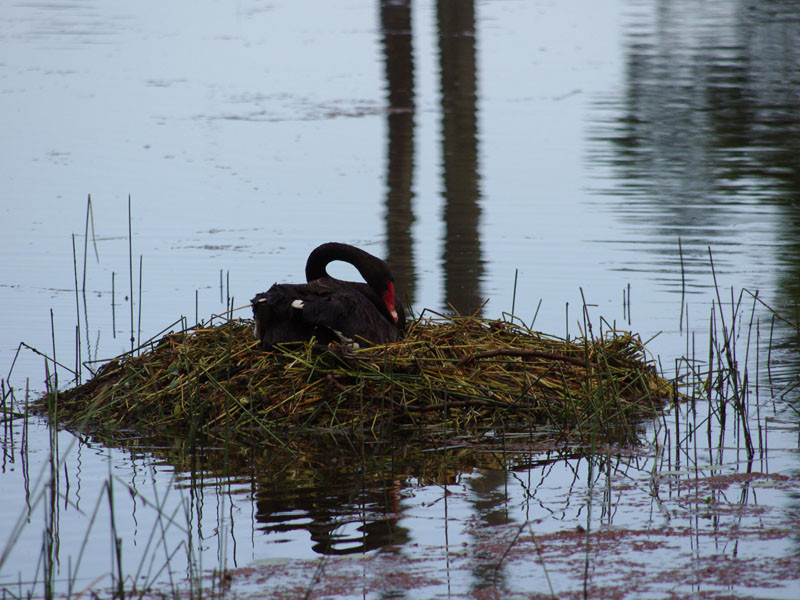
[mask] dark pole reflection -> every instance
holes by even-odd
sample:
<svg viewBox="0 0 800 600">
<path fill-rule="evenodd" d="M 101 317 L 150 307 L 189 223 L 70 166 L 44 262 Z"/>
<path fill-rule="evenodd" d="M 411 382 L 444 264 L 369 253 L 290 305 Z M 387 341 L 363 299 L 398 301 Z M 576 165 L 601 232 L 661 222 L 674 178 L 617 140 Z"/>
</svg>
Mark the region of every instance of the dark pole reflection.
<svg viewBox="0 0 800 600">
<path fill-rule="evenodd" d="M 481 255 L 479 233 L 480 210 L 479 203 L 477 130 L 475 20 L 474 2 L 465 0 L 439 0 L 437 7 L 441 78 L 442 128 L 445 239 L 443 257 L 445 284 L 445 301 L 462 314 L 475 312 L 481 305 L 480 282 L 483 266 Z"/>
<path fill-rule="evenodd" d="M 497 531 L 498 527 L 512 523 L 508 513 L 508 472 L 498 464 L 498 468 L 490 468 L 481 470 L 478 475 L 468 480 L 468 487 L 470 488 L 475 522 L 484 525 L 474 528 L 474 539 L 471 545 L 474 559 L 471 569 L 473 576 L 473 594 L 478 597 L 482 590 L 494 589 L 504 589 L 507 579 L 507 568 L 498 568 L 498 563 L 493 560 L 486 560 L 486 557 L 492 556 L 492 548 L 496 543 L 496 537 L 491 532 Z"/>
<path fill-rule="evenodd" d="M 413 62 L 410 0 L 381 0 L 380 7 L 389 108 L 387 113 L 388 127 L 388 146 L 386 212 L 388 257 L 387 261 L 395 277 L 396 286 L 407 306 L 413 306 L 415 277 L 411 227 L 414 220 L 412 208 L 412 185 L 414 161 L 414 73 Z"/>
</svg>

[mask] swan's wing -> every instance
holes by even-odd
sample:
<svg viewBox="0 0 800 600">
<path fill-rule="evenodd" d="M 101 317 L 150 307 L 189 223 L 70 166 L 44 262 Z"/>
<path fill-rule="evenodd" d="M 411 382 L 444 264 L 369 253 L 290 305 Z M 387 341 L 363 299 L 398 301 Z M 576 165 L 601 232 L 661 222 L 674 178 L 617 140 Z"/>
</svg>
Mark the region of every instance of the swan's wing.
<svg viewBox="0 0 800 600">
<path fill-rule="evenodd" d="M 385 343 L 398 339 L 398 329 L 382 315 L 370 300 L 350 286 L 342 286 L 325 297 L 304 301 L 302 311 L 304 322 L 319 327 L 324 327 L 346 338 L 375 343 Z"/>
</svg>

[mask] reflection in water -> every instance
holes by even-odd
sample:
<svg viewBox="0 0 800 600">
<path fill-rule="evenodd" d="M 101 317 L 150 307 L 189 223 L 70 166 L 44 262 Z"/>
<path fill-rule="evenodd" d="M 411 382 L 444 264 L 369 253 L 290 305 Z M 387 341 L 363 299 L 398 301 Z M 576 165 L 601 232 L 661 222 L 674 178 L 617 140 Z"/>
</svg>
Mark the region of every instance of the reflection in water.
<svg viewBox="0 0 800 600">
<path fill-rule="evenodd" d="M 327 555 L 360 553 L 393 545 L 403 545 L 409 538 L 407 529 L 397 525 L 400 515 L 398 504 L 400 492 L 394 488 L 395 482 L 389 478 L 370 477 L 368 482 L 352 471 L 350 461 L 344 461 L 340 469 L 320 468 L 317 475 L 304 482 L 294 482 L 288 487 L 284 481 L 261 480 L 256 497 L 256 519 L 261 530 L 268 534 L 279 534 L 307 529 L 313 542 L 312 549 L 315 553 Z"/>
<path fill-rule="evenodd" d="M 509 473 L 522 470 L 540 472 L 539 487 L 555 465 L 583 459 L 587 454 L 579 450 L 540 448 L 524 443 L 514 450 L 485 443 L 478 446 L 454 439 L 448 450 L 434 451 L 407 443 L 369 442 L 356 449 L 339 436 L 316 436 L 293 442 L 288 447 L 273 447 L 266 444 L 248 447 L 215 443 L 209 447 L 200 438 L 192 441 L 182 437 L 117 438 L 112 434 L 96 440 L 105 446 L 129 449 L 132 460 L 145 460 L 150 456 L 174 467 L 180 487 L 189 491 L 194 512 L 202 519 L 205 490 L 210 487 L 228 495 L 232 486 L 245 493 L 255 506 L 253 528 L 274 543 L 289 542 L 305 531 L 312 542 L 311 549 L 319 555 L 343 555 L 390 547 L 403 547 L 413 536 L 399 522 L 408 517 L 407 489 L 429 486 L 457 489 L 460 478 L 468 474 L 470 514 L 474 514 L 488 535 L 475 538 L 475 559 L 479 558 L 484 546 L 488 557 L 496 541 L 491 534 L 492 529 L 509 522 Z M 474 567 L 477 580 L 484 583 L 498 576 L 491 564 L 478 560 Z M 239 564 L 234 554 L 234 567 Z"/>
<path fill-rule="evenodd" d="M 363 456 L 357 456 L 352 446 L 334 438 L 321 437 L 294 446 L 294 453 L 272 450 L 261 456 L 259 472 L 269 475 L 258 477 L 255 499 L 258 529 L 277 538 L 273 541 L 281 541 L 293 532 L 307 530 L 313 543 L 312 551 L 325 555 L 340 555 L 360 553 L 393 545 L 401 546 L 409 540 L 408 530 L 396 524 L 401 517 L 400 490 L 405 486 L 403 474 L 394 471 L 394 462 L 387 460 L 387 447 L 379 444 L 365 447 Z"/>
<path fill-rule="evenodd" d="M 664 261 L 674 261 L 658 276 L 679 278 L 682 272 L 675 268 L 677 241 L 680 237 L 690 277 L 693 265 L 707 274 L 708 246 L 712 246 L 717 267 L 722 263 L 736 273 L 753 265 L 763 264 L 763 271 L 746 280 L 771 286 L 778 305 L 792 321 L 800 295 L 800 88 L 800 2 L 724 2 L 637 2 L 635 15 L 627 21 L 625 36 L 625 76 L 620 96 L 598 100 L 595 110 L 597 136 L 589 159 L 610 169 L 608 200 L 622 219 L 632 224 L 631 235 L 638 251 L 662 253 Z M 793 382 L 782 391 L 772 387 L 772 397 L 793 397 L 800 365 L 797 328 L 773 319 L 774 333 L 770 328 L 768 379 Z M 719 464 L 725 447 L 725 426 L 718 429 Z M 741 499 L 742 506 L 750 501 L 744 489 Z M 777 282 L 769 279 L 771 273 L 779 273 Z"/>
<path fill-rule="evenodd" d="M 769 301 L 788 316 L 800 302 L 800 67 L 800 2 L 680 2 L 639 5 L 625 35 L 625 80 L 621 96 L 596 103 L 599 124 L 591 160 L 611 167 L 612 188 L 608 192 L 621 218 L 635 225 L 631 237 L 638 250 L 660 253 L 667 265 L 659 276 L 678 285 L 682 270 L 675 268 L 677 242 L 680 237 L 689 280 L 696 271 L 708 282 L 708 247 L 712 247 L 717 268 L 737 272 L 742 265 L 765 264 L 752 286 L 771 288 Z M 794 328 L 779 323 L 770 343 L 774 349 L 796 348 L 799 336 Z M 780 358 L 787 364 L 778 367 L 793 379 L 800 368 L 800 356 L 791 349 Z"/>
<path fill-rule="evenodd" d="M 480 281 L 483 269 L 479 233 L 480 208 L 479 204 L 477 131 L 475 19 L 474 2 L 462 0 L 440 0 L 437 4 L 441 79 L 443 175 L 444 185 L 444 214 L 445 234 L 443 260 L 445 283 L 445 304 L 450 303 L 459 313 L 472 313 L 481 306 Z"/>
<path fill-rule="evenodd" d="M 800 2 L 682 2 L 638 3 L 634 17 L 629 19 L 625 40 L 625 79 L 621 96 L 596 102 L 597 135 L 590 158 L 596 163 L 612 166 L 610 195 L 623 200 L 616 210 L 637 228 L 646 227 L 647 248 L 674 254 L 679 236 L 690 261 L 706 262 L 708 243 L 722 256 L 738 253 L 743 234 L 754 236 L 756 242 L 777 248 L 777 260 L 785 263 L 780 271 L 788 275 L 783 283 L 790 299 L 800 300 L 800 253 L 796 252 L 800 229 L 796 203 L 800 190 L 800 56 Z M 775 209 L 788 217 L 775 224 Z M 737 225 L 747 225 L 744 233 Z"/>
<path fill-rule="evenodd" d="M 509 475 L 505 469 L 486 469 L 479 476 L 470 479 L 468 483 L 474 495 L 473 505 L 476 517 L 483 526 L 475 529 L 472 571 L 475 586 L 478 590 L 489 587 L 502 586 L 505 580 L 506 571 L 497 569 L 496 556 L 493 551 L 496 541 L 493 534 L 497 527 L 512 522 L 507 509 L 508 497 L 507 479 Z"/>
<path fill-rule="evenodd" d="M 665 452 L 618 446 L 554 446 L 548 434 L 472 439 L 454 436 L 446 449 L 352 439 L 340 434 L 293 441 L 284 447 L 212 442 L 166 433 L 161 437 L 143 438 L 118 429 L 86 434 L 85 443 L 127 448 L 135 471 L 129 478 L 108 473 L 120 492 L 113 535 L 124 534 L 128 571 L 184 552 L 222 569 L 245 568 L 239 575 L 256 572 L 267 597 L 286 587 L 305 590 L 321 564 L 326 576 L 352 567 L 381 576 L 380 588 L 367 581 L 364 590 L 418 585 L 419 580 L 386 581 L 387 568 L 440 575 L 421 595 L 440 598 L 445 577 L 455 596 L 475 597 L 499 589 L 508 598 L 516 591 L 573 589 L 582 575 L 573 571 L 576 560 L 592 571 L 592 585 L 615 587 L 618 573 L 607 564 L 629 564 L 644 570 L 657 563 L 656 578 L 669 577 L 670 584 L 681 588 L 680 572 L 691 572 L 693 561 L 725 559 L 735 565 L 759 558 L 766 531 L 774 557 L 787 556 L 792 524 L 779 503 L 764 502 L 762 494 L 794 492 L 795 478 L 766 469 L 766 447 L 759 447 L 762 463 L 743 460 L 743 450 L 721 438 L 719 444 L 704 435 L 689 435 L 671 420 L 655 421 L 654 443 Z M 64 477 L 53 480 L 51 533 L 57 543 L 60 528 L 88 520 L 89 508 L 105 503 L 105 489 L 94 502 L 98 477 L 108 466 L 99 464 L 87 471 L 64 465 Z M 675 406 L 677 423 L 697 432 L 723 413 L 705 412 L 702 402 Z M 354 562 L 309 561 L 309 551 L 316 556 L 359 554 L 382 548 Z M 155 489 L 156 480 L 174 472 L 181 499 Z M 76 544 L 60 545 L 61 564 L 70 564 Z M 162 541 L 137 545 L 136 540 L 151 537 L 149 522 Z M 84 562 L 81 573 L 94 578 L 96 566 Z M 76 495 L 76 487 L 92 489 L 82 502 Z M 545 568 L 555 577 L 545 583 Z M 676 552 L 686 558 L 672 564 Z M 9 465 L 24 458 L 11 455 Z M 640 551 L 645 538 L 649 552 Z M 387 562 L 371 562 L 382 555 Z"/>
<path fill-rule="evenodd" d="M 441 80 L 444 211 L 445 236 L 443 258 L 445 289 L 444 306 L 451 305 L 460 313 L 472 313 L 482 305 L 479 288 L 483 267 L 479 235 L 480 210 L 479 206 L 476 89 L 475 13 L 473 3 L 459 0 L 441 0 L 437 6 Z M 389 106 L 388 117 L 387 210 L 388 262 L 395 276 L 398 288 L 405 297 L 409 306 L 413 305 L 415 292 L 414 258 L 411 232 L 414 216 L 412 208 L 414 159 L 414 72 L 410 0 L 381 0 L 380 7 Z"/>
<path fill-rule="evenodd" d="M 387 112 L 388 132 L 387 189 L 386 207 L 388 263 L 395 277 L 397 290 L 402 294 L 406 306 L 413 306 L 415 286 L 414 259 L 411 235 L 411 228 L 414 218 L 412 207 L 413 194 L 412 189 L 414 158 L 414 77 L 410 0 L 382 0 L 380 6 L 381 30 L 382 28 L 389 107 Z"/>
<path fill-rule="evenodd" d="M 264 445 L 249 448 L 213 449 L 178 438 L 170 440 L 137 440 L 132 452 L 139 452 L 143 441 L 157 457 L 175 466 L 184 487 L 189 487 L 193 499 L 202 500 L 201 488 L 227 481 L 246 482 L 255 505 L 255 528 L 268 536 L 273 543 L 289 541 L 302 531 L 308 532 L 314 552 L 323 555 L 346 555 L 393 546 L 401 547 L 410 540 L 409 530 L 397 523 L 404 517 L 403 490 L 411 486 L 430 485 L 454 485 L 461 473 L 477 471 L 485 474 L 469 481 L 476 494 L 475 509 L 485 519 L 488 526 L 506 522 L 505 511 L 497 512 L 496 507 L 507 502 L 506 461 L 530 463 L 529 454 L 478 451 L 468 443 L 459 448 L 456 442 L 448 451 L 434 452 L 409 444 L 371 443 L 360 446 L 361 453 L 337 436 L 316 436 L 306 440 L 293 442 L 290 447 L 280 448 Z M 555 452 L 537 464 L 541 467 L 566 459 L 567 454 Z M 116 445 L 113 439 L 103 439 L 103 445 Z"/>
</svg>

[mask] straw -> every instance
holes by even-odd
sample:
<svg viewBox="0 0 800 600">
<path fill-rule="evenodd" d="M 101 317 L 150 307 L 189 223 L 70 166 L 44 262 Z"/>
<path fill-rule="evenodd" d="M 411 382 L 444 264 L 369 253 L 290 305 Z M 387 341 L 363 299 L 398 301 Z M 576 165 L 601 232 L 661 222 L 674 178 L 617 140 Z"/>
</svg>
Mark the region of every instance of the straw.
<svg viewBox="0 0 800 600">
<path fill-rule="evenodd" d="M 414 321 L 403 340 L 392 344 L 354 349 L 340 345 L 322 346 L 312 342 L 283 345 L 268 353 L 252 338 L 252 320 L 231 320 L 217 326 L 192 328 L 167 334 L 138 356 L 129 353 L 107 362 L 89 382 L 59 393 L 59 417 L 68 425 L 90 429 L 193 432 L 217 438 L 246 440 L 295 436 L 307 432 L 336 431 L 352 435 L 407 434 L 423 441 L 454 433 L 480 432 L 502 420 L 504 427 L 546 425 L 569 435 L 619 434 L 621 424 L 626 436 L 635 436 L 634 423 L 668 399 L 672 385 L 658 375 L 639 338 L 629 332 L 609 331 L 602 338 L 562 340 L 507 321 L 437 314 Z"/>
</svg>

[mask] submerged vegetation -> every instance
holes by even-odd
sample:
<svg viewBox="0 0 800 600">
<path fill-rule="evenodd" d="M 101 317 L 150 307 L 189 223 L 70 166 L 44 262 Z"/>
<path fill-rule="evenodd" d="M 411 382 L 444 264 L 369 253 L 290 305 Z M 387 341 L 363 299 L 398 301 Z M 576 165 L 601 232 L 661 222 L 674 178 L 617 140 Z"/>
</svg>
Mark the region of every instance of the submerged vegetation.
<svg viewBox="0 0 800 600">
<path fill-rule="evenodd" d="M 70 427 L 152 431 L 169 429 L 227 439 L 281 439 L 286 432 L 331 431 L 382 438 L 389 432 L 429 441 L 448 434 L 481 431 L 491 428 L 553 426 L 563 434 L 632 440 L 636 416 L 648 415 L 668 397 L 672 386 L 658 375 L 638 337 L 625 332 L 607 332 L 570 341 L 544 335 L 512 321 L 430 314 L 414 322 L 404 340 L 389 345 L 355 349 L 337 345 L 289 344 L 269 353 L 261 350 L 252 335 L 252 321 L 232 319 L 219 325 L 187 329 L 165 335 L 138 355 L 127 354 L 107 362 L 90 381 L 69 390 L 49 394 L 39 405 Z"/>
</svg>

